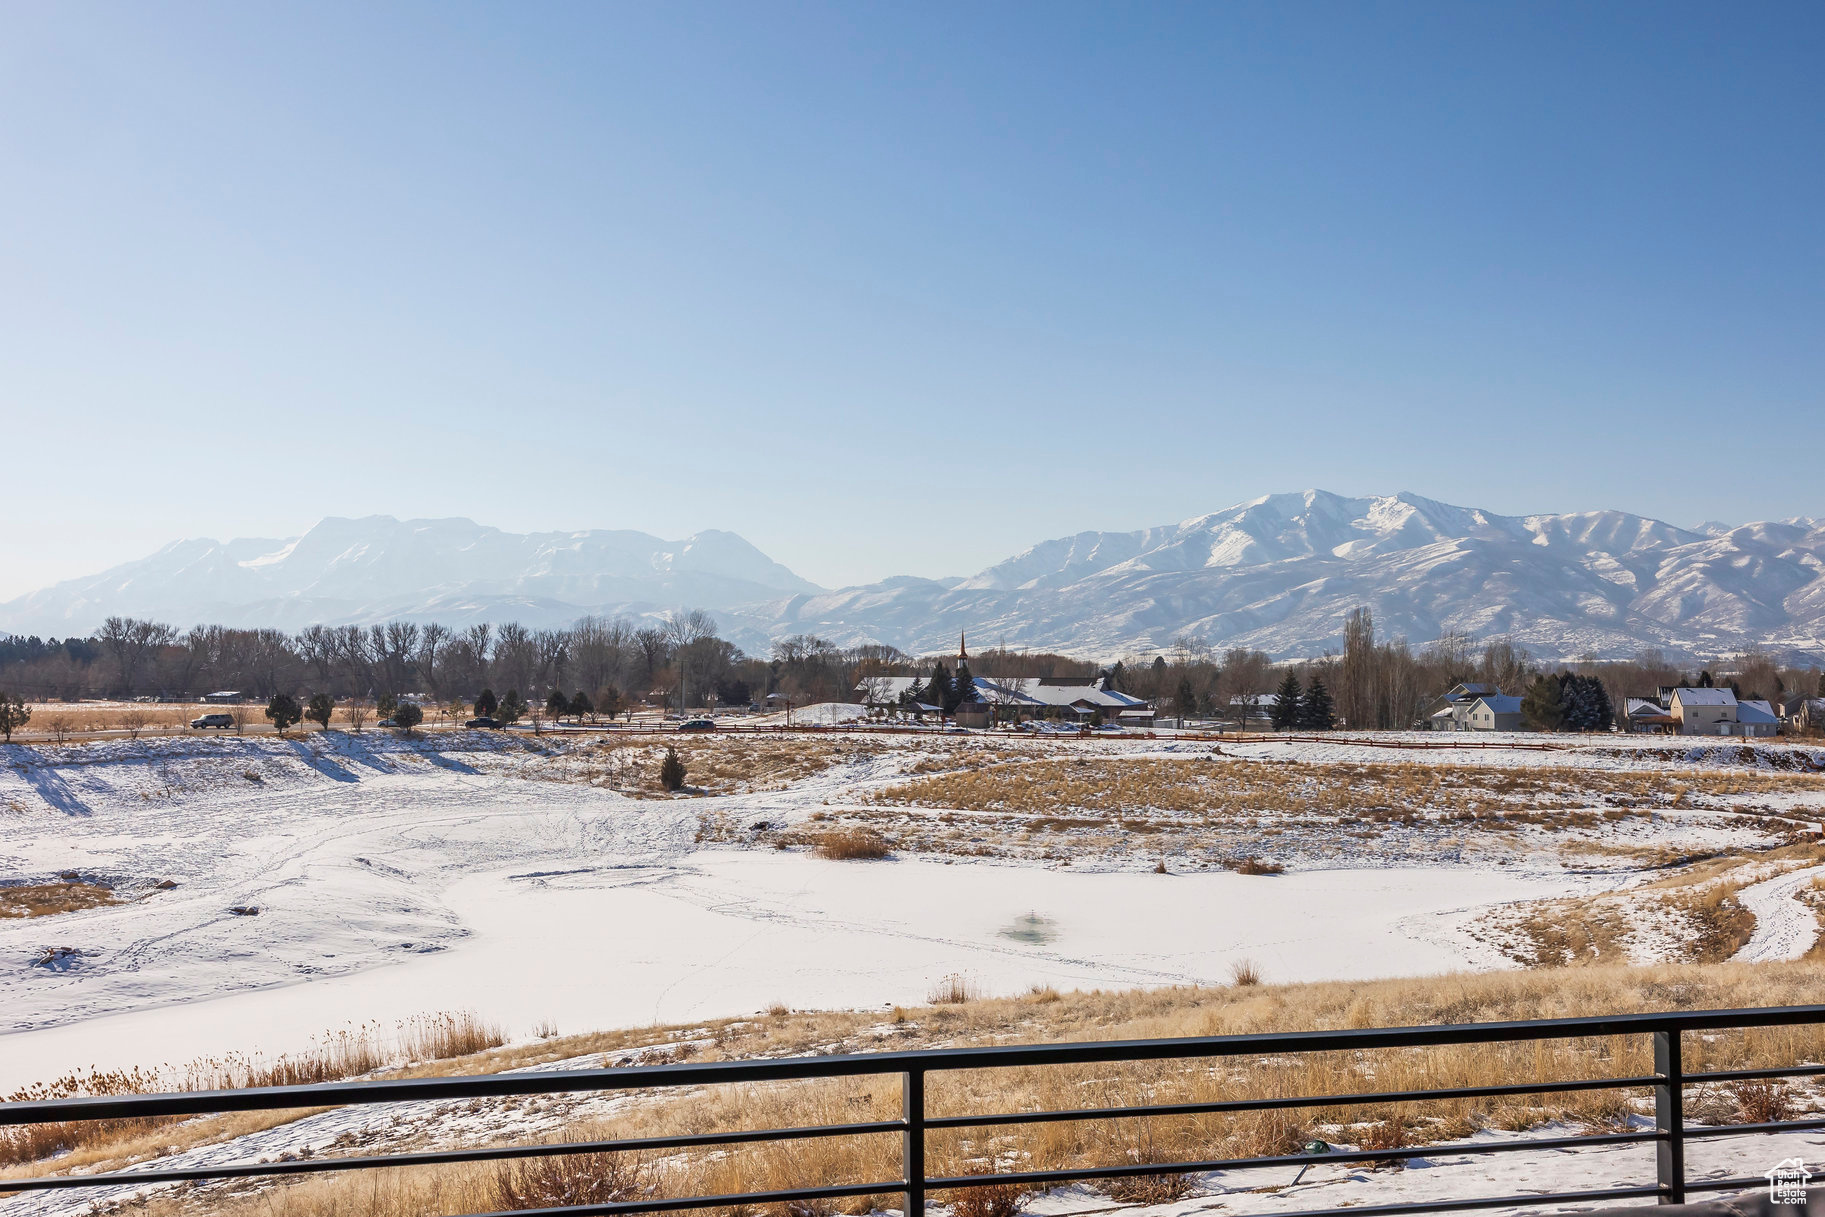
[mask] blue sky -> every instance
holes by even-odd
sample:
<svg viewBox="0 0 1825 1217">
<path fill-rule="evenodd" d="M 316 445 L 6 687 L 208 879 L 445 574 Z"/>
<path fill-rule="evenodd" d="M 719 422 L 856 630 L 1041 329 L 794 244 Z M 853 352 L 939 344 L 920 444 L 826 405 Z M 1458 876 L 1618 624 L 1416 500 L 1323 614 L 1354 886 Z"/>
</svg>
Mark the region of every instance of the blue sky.
<svg viewBox="0 0 1825 1217">
<path fill-rule="evenodd" d="M 1825 8 L 1815 4 L 436 5 L 12 5 L 0 51 L 0 445 L 11 525 L 0 533 L 0 598 L 139 555 L 180 536 L 292 535 L 325 514 L 465 515 L 507 528 L 732 529 L 819 582 L 970 572 L 1047 536 L 1160 524 L 1282 489 L 1417 493 L 1509 513 L 1622 507 L 1676 523 L 1825 514 L 1825 72 Z"/>
</svg>

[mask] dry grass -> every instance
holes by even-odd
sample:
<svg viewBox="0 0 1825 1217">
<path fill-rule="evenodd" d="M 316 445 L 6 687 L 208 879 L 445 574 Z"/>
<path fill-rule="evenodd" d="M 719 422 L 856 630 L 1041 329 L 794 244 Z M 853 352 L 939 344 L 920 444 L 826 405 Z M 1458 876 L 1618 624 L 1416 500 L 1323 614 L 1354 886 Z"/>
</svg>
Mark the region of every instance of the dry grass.
<svg viewBox="0 0 1825 1217">
<path fill-rule="evenodd" d="M 1276 875 L 1283 874 L 1285 870 L 1284 865 L 1249 855 L 1237 861 L 1230 867 L 1237 873 L 1245 875 Z"/>
<path fill-rule="evenodd" d="M 90 1072 L 23 1089 L 5 1097 L 10 1101 L 144 1093 L 166 1090 L 201 1090 L 322 1083 L 361 1076 L 391 1065 L 467 1057 L 504 1043 L 502 1031 L 466 1012 L 426 1016 L 401 1023 L 390 1037 L 376 1023 L 323 1036 L 309 1051 L 267 1060 L 235 1054 L 191 1062 L 174 1070 Z M 55 1155 L 89 1151 L 62 1164 L 103 1160 L 122 1152 L 122 1147 L 172 1122 L 164 1119 L 122 1119 L 25 1126 L 0 1130 L 0 1165 L 38 1163 Z M 279 1113 L 252 1113 L 251 1118 L 279 1124 L 292 1117 Z M 246 1121 L 232 1121 L 234 1129 L 247 1131 Z"/>
<path fill-rule="evenodd" d="M 110 888 L 102 884 L 70 876 L 53 883 L 0 886 L 0 918 L 28 918 L 49 916 L 119 903 L 121 898 Z"/>
<path fill-rule="evenodd" d="M 950 974 L 937 981 L 928 992 L 928 1001 L 933 1005 L 961 1005 L 981 1000 L 983 996 L 981 986 L 972 978 L 959 974 Z"/>
<path fill-rule="evenodd" d="M 492 1069 L 591 1051 L 609 1042 L 677 1053 L 690 1036 L 706 1059 L 855 1051 L 876 1048 L 1174 1036 L 1571 1016 L 1596 1012 L 1791 1004 L 1813 1000 L 1825 979 L 1825 965 L 1798 963 L 1515 972 L 1376 982 L 1073 994 L 972 1001 L 907 1012 L 902 1022 L 863 1012 L 788 1015 L 562 1041 L 488 1058 Z M 1638 1037 L 1251 1059 L 962 1072 L 932 1076 L 927 1099 L 933 1115 L 1451 1086 L 1651 1073 L 1651 1047 Z M 1344 1103 L 1318 1110 L 1012 1126 L 993 1130 L 934 1130 L 927 1144 L 930 1168 L 960 1176 L 991 1169 L 1097 1168 L 1137 1162 L 1287 1152 L 1311 1137 L 1370 1148 L 1439 1143 L 1487 1126 L 1526 1129 L 1557 1118 L 1596 1130 L 1644 1108 L 1644 1095 L 1602 1091 L 1495 1101 L 1462 1099 L 1396 1105 Z M 895 1118 L 901 1096 L 893 1077 L 709 1088 L 671 1096 L 651 1096 L 563 1128 L 563 1138 L 629 1137 Z M 271 1217 L 417 1217 L 501 1207 L 499 1171 L 477 1165 L 391 1170 L 358 1177 L 325 1177 L 240 1198 L 212 1189 L 149 1204 L 149 1213 L 258 1211 Z M 899 1171 L 897 1138 L 878 1136 L 734 1147 L 715 1153 L 681 1153 L 618 1176 L 641 1194 L 708 1194 L 893 1178 Z M 1825 1056 L 1825 1029 L 1793 1028 L 1686 1039 L 1687 1067 L 1696 1070 L 1784 1064 Z M 1737 1119 L 1767 1108 L 1747 1093 L 1717 1096 Z M 897 1203 L 884 1195 L 831 1205 L 851 1213 Z M 1161 1197 L 1194 1181 L 1166 1179 Z M 614 1179 L 606 1165 L 581 1174 Z"/>
<path fill-rule="evenodd" d="M 1261 813 L 1347 815 L 1381 823 L 1422 812 L 1435 812 L 1449 820 L 1537 822 L 1549 812 L 1581 813 L 1592 827 L 1602 819 L 1588 808 L 1598 805 L 1672 807 L 1779 794 L 1825 795 L 1825 776 L 1726 769 L 1685 769 L 1674 771 L 1618 771 L 1559 766 L 1508 767 L 1401 762 L 1304 764 L 1210 759 L 1076 759 L 1029 761 L 915 778 L 879 792 L 876 802 L 1061 817 L 1073 815 L 1104 819 L 1116 808 L 1125 817 L 1136 808 L 1204 817 L 1249 815 Z"/>
<path fill-rule="evenodd" d="M 1241 987 L 1259 985 L 1263 979 L 1259 964 L 1251 960 L 1240 960 L 1231 965 L 1230 974 L 1232 984 Z"/>
<path fill-rule="evenodd" d="M 878 860 L 887 857 L 890 851 L 887 841 L 877 833 L 870 830 L 853 828 L 833 830 L 815 834 L 815 852 L 822 857 L 834 860 Z"/>
</svg>

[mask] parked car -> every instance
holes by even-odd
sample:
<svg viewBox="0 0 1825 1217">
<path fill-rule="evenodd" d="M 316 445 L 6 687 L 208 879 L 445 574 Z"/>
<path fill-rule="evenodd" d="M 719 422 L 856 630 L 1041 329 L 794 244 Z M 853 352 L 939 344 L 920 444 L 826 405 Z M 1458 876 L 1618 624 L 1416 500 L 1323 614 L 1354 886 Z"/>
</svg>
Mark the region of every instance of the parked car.
<svg viewBox="0 0 1825 1217">
<path fill-rule="evenodd" d="M 195 729 L 204 729 L 211 728 L 225 729 L 233 727 L 233 721 L 231 715 L 224 713 L 209 713 L 192 720 L 188 726 Z"/>
<path fill-rule="evenodd" d="M 715 729 L 715 724 L 712 719 L 699 717 L 690 719 L 680 724 L 677 730 L 682 731 L 711 731 Z"/>
<path fill-rule="evenodd" d="M 391 717 L 381 720 L 377 723 L 377 727 L 386 728 L 396 728 L 401 725 Z"/>
<path fill-rule="evenodd" d="M 501 724 L 492 717 L 482 716 L 468 720 L 464 725 L 468 728 L 487 729 L 498 729 Z M 382 726 L 392 725 L 389 723 L 383 723 Z"/>
</svg>

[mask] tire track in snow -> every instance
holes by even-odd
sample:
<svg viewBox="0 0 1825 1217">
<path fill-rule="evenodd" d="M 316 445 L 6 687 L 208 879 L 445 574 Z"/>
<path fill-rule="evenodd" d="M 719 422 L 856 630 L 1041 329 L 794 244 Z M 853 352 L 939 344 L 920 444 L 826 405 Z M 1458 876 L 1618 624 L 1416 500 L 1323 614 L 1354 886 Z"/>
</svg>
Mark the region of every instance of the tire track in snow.
<svg viewBox="0 0 1825 1217">
<path fill-rule="evenodd" d="M 1820 927 L 1814 911 L 1796 898 L 1799 892 L 1810 885 L 1814 878 L 1825 874 L 1825 864 L 1790 872 L 1742 889 L 1738 895 L 1738 902 L 1755 916 L 1755 928 L 1750 939 L 1732 958 L 1732 962 L 1765 962 L 1797 960 L 1813 947 L 1819 936 Z"/>
</svg>

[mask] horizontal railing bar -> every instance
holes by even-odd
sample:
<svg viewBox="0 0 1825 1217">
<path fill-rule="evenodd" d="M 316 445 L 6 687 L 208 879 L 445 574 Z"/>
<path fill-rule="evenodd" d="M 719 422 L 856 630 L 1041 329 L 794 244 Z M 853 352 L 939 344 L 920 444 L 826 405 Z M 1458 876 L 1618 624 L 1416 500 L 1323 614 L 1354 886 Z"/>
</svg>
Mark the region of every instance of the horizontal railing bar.
<svg viewBox="0 0 1825 1217">
<path fill-rule="evenodd" d="M 1682 1074 L 1683 1084 L 1691 1085 L 1709 1082 L 1722 1082 L 1825 1075 L 1825 1065 L 1803 1065 L 1760 1069 L 1732 1070 Z"/>
<path fill-rule="evenodd" d="M 1769 1122 L 1754 1124 L 1709 1126 L 1687 1126 L 1683 1134 L 1687 1140 L 1700 1139 L 1712 1139 L 1731 1136 L 1762 1135 L 1825 1129 L 1825 1119 L 1809 1119 L 1805 1120 Z"/>
<path fill-rule="evenodd" d="M 53 1190 L 333 1172 L 394 1167 L 438 1165 L 598 1153 L 681 1149 L 790 1140 L 904 1132 L 904 1121 L 895 1120 L 852 1124 L 580 1142 L 565 1142 L 354 1157 L 302 1158 L 292 1160 L 180 1168 L 151 1171 L 120 1171 L 94 1175 L 59 1175 L 0 1180 L 0 1191 Z"/>
<path fill-rule="evenodd" d="M 742 1083 L 961 1070 L 1492 1043 L 1825 1022 L 1825 1005 L 1728 1011 L 1634 1014 L 1566 1019 L 1375 1029 L 1350 1029 L 1151 1040 L 963 1048 L 712 1063 L 687 1063 L 602 1069 L 362 1081 L 172 1094 L 40 1100 L 0 1104 L 0 1126 L 60 1121 L 464 1099 L 585 1091 Z"/>
<path fill-rule="evenodd" d="M 782 1204 L 803 1200 L 833 1199 L 903 1192 L 905 1181 L 880 1183 L 844 1185 L 825 1187 L 647 1201 L 627 1201 L 474 1214 L 467 1217 L 608 1217 L 613 1214 L 675 1211 L 763 1204 Z"/>
<path fill-rule="evenodd" d="M 1289 1167 L 1436 1156 L 1470 1156 L 1536 1150 L 1540 1151 L 1654 1142 L 1664 1139 L 1664 1133 L 1650 1131 L 1560 1138 L 1540 1138 L 1488 1143 L 1458 1142 L 1437 1145 L 1376 1150 L 1340 1150 L 1323 1153 L 1165 1163 L 1151 1163 L 934 1178 L 926 1180 L 930 1191 L 1009 1184 L 1052 1184 L 1103 1178 L 1146 1177 L 1167 1174 L 1202 1173 L 1276 1167 Z"/>
<path fill-rule="evenodd" d="M 1621 1089 L 1641 1089 L 1659 1084 L 1663 1079 L 1658 1075 L 1542 1083 L 1345 1094 L 1304 1097 L 1282 1097 L 1190 1103 L 1031 1112 L 997 1113 L 992 1115 L 927 1117 L 927 1128 L 996 1126 L 1098 1119 L 1113 1119 L 1372 1104 L 1377 1103 Z"/>
</svg>

